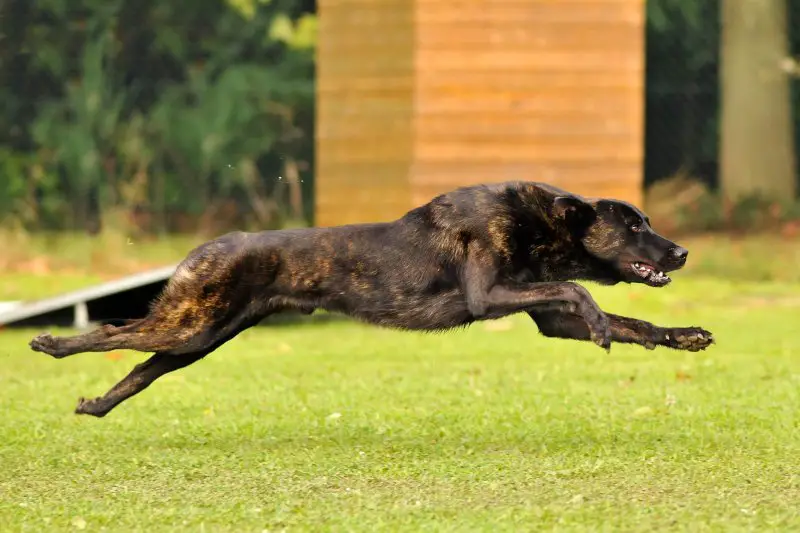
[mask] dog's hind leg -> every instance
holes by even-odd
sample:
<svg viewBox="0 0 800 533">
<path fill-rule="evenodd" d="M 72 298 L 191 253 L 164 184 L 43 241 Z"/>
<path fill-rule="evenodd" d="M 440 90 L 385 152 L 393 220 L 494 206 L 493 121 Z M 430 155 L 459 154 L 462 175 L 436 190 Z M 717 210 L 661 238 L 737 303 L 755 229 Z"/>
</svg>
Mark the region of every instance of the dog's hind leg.
<svg viewBox="0 0 800 533">
<path fill-rule="evenodd" d="M 170 323 L 162 322 L 157 316 L 149 317 L 121 326 L 105 325 L 87 333 L 68 337 L 57 337 L 46 333 L 36 336 L 29 344 L 32 350 L 49 354 L 58 359 L 79 353 L 90 352 L 103 352 L 118 349 L 128 349 L 146 352 L 166 351 L 179 348 L 183 344 L 203 331 L 205 325 L 200 321 L 194 324 L 188 323 L 184 326 L 170 327 Z"/>
<path fill-rule="evenodd" d="M 272 312 L 278 311 L 278 303 L 270 303 L 270 298 L 274 296 L 268 289 L 275 277 L 275 260 L 249 252 L 246 245 L 247 239 L 240 234 L 233 234 L 202 245 L 190 253 L 177 268 L 145 318 L 116 325 L 107 324 L 90 332 L 69 337 L 58 337 L 45 333 L 31 339 L 30 348 L 60 358 L 83 352 L 100 352 L 122 349 L 178 355 L 200 353 L 247 321 L 262 318 Z"/>
<path fill-rule="evenodd" d="M 145 318 L 129 321 L 121 325 L 107 324 L 87 333 L 68 337 L 57 337 L 46 333 L 39 335 L 29 342 L 32 350 L 46 353 L 58 359 L 85 352 L 102 352 L 121 349 L 151 352 L 190 353 L 201 351 L 213 343 L 219 334 L 236 327 L 238 323 L 250 316 L 264 316 L 269 311 L 259 304 L 254 304 L 249 293 L 230 286 L 224 286 L 209 290 L 205 287 L 192 287 L 192 292 L 168 286 L 164 294 L 154 304 L 150 312 Z"/>
<path fill-rule="evenodd" d="M 91 399 L 81 398 L 75 410 L 75 414 L 86 414 L 102 418 L 118 405 L 127 399 L 141 392 L 160 377 L 166 374 L 193 364 L 211 353 L 246 329 L 255 325 L 260 321 L 262 317 L 256 317 L 245 320 L 241 320 L 237 323 L 218 331 L 213 339 L 207 337 L 200 341 L 206 343 L 206 348 L 191 352 L 176 353 L 168 351 L 157 352 L 146 361 L 135 366 L 133 370 L 123 379 L 102 396 Z"/>
<path fill-rule="evenodd" d="M 657 346 L 663 346 L 675 349 L 694 351 L 703 350 L 714 343 L 713 335 L 704 329 L 696 327 L 678 328 L 664 328 L 642 320 L 606 313 L 609 320 L 609 326 L 612 342 L 640 345 L 648 349 L 653 349 Z M 579 340 L 590 340 L 589 330 L 584 320 L 579 315 L 559 310 L 528 311 L 543 336 Z"/>
<path fill-rule="evenodd" d="M 166 352 L 157 352 L 146 361 L 135 366 L 133 370 L 123 379 L 102 396 L 92 399 L 80 398 L 75 410 L 75 414 L 86 414 L 102 418 L 120 403 L 144 390 L 157 379 L 165 374 L 187 366 L 203 358 L 209 352 L 204 352 L 176 355 Z"/>
</svg>

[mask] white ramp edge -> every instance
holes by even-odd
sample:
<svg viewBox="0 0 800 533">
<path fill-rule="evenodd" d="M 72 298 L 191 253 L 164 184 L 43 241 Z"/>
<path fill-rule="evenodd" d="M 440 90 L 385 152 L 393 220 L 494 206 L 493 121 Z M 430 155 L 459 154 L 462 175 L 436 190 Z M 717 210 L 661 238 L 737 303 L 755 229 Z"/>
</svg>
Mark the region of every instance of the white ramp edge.
<svg viewBox="0 0 800 533">
<path fill-rule="evenodd" d="M 88 326 L 88 313 L 87 306 L 88 302 L 113 294 L 123 292 L 153 283 L 168 280 L 176 270 L 177 264 L 172 265 L 136 274 L 53 297 L 30 301 L 4 302 L 0 306 L 0 326 L 66 308 L 73 308 L 74 314 L 74 328 L 84 328 Z"/>
</svg>

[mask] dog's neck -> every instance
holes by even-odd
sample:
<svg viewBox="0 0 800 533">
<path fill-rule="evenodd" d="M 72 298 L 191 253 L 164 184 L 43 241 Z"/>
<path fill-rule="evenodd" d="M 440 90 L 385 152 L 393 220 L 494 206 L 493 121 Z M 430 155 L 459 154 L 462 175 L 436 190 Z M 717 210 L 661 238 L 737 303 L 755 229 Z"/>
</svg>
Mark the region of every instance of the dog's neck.
<svg viewBox="0 0 800 533">
<path fill-rule="evenodd" d="M 516 244 L 508 266 L 510 276 L 519 281 L 531 282 L 589 280 L 605 284 L 613 284 L 618 281 L 613 266 L 589 253 L 578 236 L 570 234 L 562 228 L 552 226 L 546 223 L 538 223 L 529 220 L 527 224 L 520 224 L 512 241 Z"/>
</svg>

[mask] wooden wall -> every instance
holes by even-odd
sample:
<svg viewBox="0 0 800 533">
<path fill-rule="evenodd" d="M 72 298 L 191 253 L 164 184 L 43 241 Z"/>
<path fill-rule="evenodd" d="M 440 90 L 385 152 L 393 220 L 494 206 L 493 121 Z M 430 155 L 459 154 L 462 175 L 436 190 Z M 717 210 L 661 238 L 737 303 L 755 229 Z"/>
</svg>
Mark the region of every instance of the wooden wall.
<svg viewBox="0 0 800 533">
<path fill-rule="evenodd" d="M 315 225 L 323 226 L 386 219 L 408 210 L 411 184 L 408 179 L 409 163 L 412 159 L 413 69 L 414 42 L 413 0 L 322 0 L 318 3 L 320 20 L 317 59 Z"/>
<path fill-rule="evenodd" d="M 644 0 L 320 0 L 318 132 L 317 225 L 391 219 L 443 192 L 465 184 L 522 179 L 545 181 L 588 196 L 611 196 L 641 204 L 642 194 L 644 46 Z M 369 159 L 362 153 L 369 147 Z"/>
</svg>

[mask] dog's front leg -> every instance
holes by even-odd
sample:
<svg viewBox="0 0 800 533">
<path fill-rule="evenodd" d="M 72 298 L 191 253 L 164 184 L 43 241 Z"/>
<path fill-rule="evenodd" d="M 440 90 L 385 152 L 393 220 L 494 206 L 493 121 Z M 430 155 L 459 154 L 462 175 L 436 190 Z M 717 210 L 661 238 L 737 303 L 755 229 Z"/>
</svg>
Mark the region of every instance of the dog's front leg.
<svg viewBox="0 0 800 533">
<path fill-rule="evenodd" d="M 642 320 L 606 313 L 610 323 L 611 342 L 637 344 L 649 349 L 653 349 L 657 346 L 663 346 L 675 349 L 693 351 L 703 350 L 714 343 L 713 335 L 706 330 L 698 327 L 668 328 L 658 326 Z M 554 310 L 533 310 L 528 313 L 536 323 L 541 333 L 545 336 L 579 340 L 589 340 L 591 335 L 581 317 L 569 312 Z"/>
<path fill-rule="evenodd" d="M 599 307 L 585 288 L 570 282 L 546 282 L 526 284 L 504 284 L 498 282 L 496 269 L 487 257 L 483 256 L 477 251 L 471 251 L 464 273 L 463 283 L 469 311 L 476 320 L 504 317 L 517 312 L 556 308 L 573 310 L 583 325 L 589 339 L 606 350 L 610 350 L 611 336 L 608 317 Z"/>
</svg>

